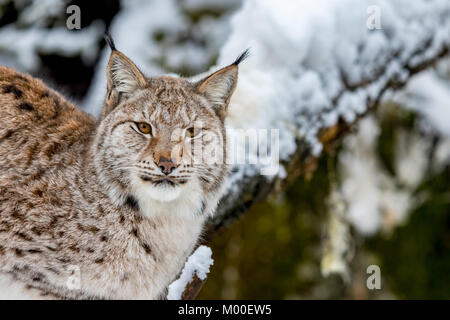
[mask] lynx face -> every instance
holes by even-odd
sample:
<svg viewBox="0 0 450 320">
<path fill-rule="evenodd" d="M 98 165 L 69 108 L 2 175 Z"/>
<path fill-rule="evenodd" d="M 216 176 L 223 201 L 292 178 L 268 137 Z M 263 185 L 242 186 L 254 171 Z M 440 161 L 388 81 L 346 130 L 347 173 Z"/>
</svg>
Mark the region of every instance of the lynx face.
<svg viewBox="0 0 450 320">
<path fill-rule="evenodd" d="M 241 56 L 235 63 L 218 71 L 198 82 L 194 83 L 186 79 L 166 76 L 150 78 L 146 78 L 130 60 L 112 46 L 113 49 L 107 69 L 108 89 L 101 121 L 96 138 L 96 166 L 103 183 L 110 191 L 110 197 L 118 203 L 125 200 L 131 195 L 143 202 L 149 200 L 160 202 L 187 201 L 200 200 L 218 190 L 226 174 L 224 121 L 227 107 L 237 81 L 238 64 L 246 55 Z"/>
<path fill-rule="evenodd" d="M 195 92 L 195 87 L 185 79 L 166 78 L 148 79 L 147 88 L 137 91 L 131 96 L 124 99 L 104 120 L 106 127 L 107 140 L 104 162 L 124 184 L 131 184 L 136 188 L 145 188 L 148 196 L 158 201 L 171 201 L 177 198 L 185 188 L 196 188 L 200 185 L 205 193 L 214 188 L 223 178 L 225 171 L 224 150 L 225 140 L 223 119 L 218 116 L 207 100 Z M 218 155 L 217 162 L 212 158 Z"/>
</svg>

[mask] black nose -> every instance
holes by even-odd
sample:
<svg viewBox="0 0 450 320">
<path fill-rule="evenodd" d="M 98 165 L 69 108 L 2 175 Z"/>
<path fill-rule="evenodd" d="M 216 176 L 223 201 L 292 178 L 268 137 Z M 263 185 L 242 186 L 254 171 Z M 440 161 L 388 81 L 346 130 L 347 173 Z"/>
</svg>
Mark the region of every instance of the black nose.
<svg viewBox="0 0 450 320">
<path fill-rule="evenodd" d="M 159 159 L 158 166 L 165 175 L 168 175 L 173 172 L 173 171 L 177 166 L 173 161 L 168 159 L 164 157 L 162 157 Z"/>
</svg>

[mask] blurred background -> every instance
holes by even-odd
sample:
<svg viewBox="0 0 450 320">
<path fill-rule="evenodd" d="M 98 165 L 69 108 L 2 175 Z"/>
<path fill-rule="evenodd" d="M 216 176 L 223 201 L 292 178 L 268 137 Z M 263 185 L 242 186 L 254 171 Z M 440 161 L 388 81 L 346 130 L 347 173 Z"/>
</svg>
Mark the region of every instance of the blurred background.
<svg viewBox="0 0 450 320">
<path fill-rule="evenodd" d="M 314 174 L 294 181 L 280 194 L 254 206 L 238 221 L 215 237 L 211 243 L 215 264 L 198 298 L 205 299 L 450 299 L 450 89 L 450 58 L 445 58 L 431 70 L 426 71 L 416 77 L 401 91 L 383 100 L 377 110 L 365 118 L 343 139 L 336 144 L 330 155 L 321 159 Z M 216 63 L 220 48 L 228 37 L 230 16 L 241 7 L 241 0 L 128 0 L 124 1 L 0 0 L 0 64 L 7 65 L 39 77 L 90 113 L 98 114 L 105 93 L 104 70 L 109 51 L 103 39 L 104 30 L 110 30 L 118 46 L 148 74 L 173 73 L 189 76 L 204 72 Z M 374 264 L 380 266 L 382 278 L 381 290 L 367 290 L 367 266 Z M 77 5 L 81 11 L 81 29 L 67 30 L 66 21 L 73 12 L 65 11 L 72 5 Z"/>
</svg>

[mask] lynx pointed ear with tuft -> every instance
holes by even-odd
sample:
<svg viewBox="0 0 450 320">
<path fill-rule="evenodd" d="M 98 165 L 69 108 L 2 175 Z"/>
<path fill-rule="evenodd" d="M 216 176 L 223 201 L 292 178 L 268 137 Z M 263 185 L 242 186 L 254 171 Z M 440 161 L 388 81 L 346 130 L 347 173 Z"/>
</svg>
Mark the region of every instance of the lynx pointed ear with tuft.
<svg viewBox="0 0 450 320">
<path fill-rule="evenodd" d="M 112 50 L 106 71 L 107 79 L 107 93 L 103 115 L 107 115 L 120 101 L 121 97 L 126 96 L 132 93 L 137 89 L 145 87 L 147 83 L 145 77 L 142 73 L 132 61 L 122 53 L 117 50 L 113 41 L 110 35 L 106 33 L 105 39 Z"/>
<path fill-rule="evenodd" d="M 200 94 L 204 95 L 215 108 L 219 115 L 224 118 L 230 99 L 236 87 L 238 76 L 238 67 L 239 63 L 246 59 L 249 54 L 249 50 L 247 49 L 230 65 L 215 72 L 197 83 L 197 90 Z"/>
</svg>

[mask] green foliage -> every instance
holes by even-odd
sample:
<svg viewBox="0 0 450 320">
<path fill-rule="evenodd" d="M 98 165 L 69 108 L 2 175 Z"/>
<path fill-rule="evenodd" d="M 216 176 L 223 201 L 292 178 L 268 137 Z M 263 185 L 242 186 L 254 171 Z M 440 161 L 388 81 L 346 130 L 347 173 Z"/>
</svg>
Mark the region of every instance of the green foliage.
<svg viewBox="0 0 450 320">
<path fill-rule="evenodd" d="M 418 188 L 423 192 L 427 193 L 427 200 L 413 211 L 407 224 L 398 228 L 392 236 L 379 236 L 368 241 L 367 248 L 378 254 L 381 260 L 381 268 L 383 276 L 389 281 L 395 293 L 399 298 L 414 299 L 450 299 L 450 194 L 448 186 L 450 179 L 450 171 L 448 167 L 439 174 L 430 177 Z"/>
</svg>

